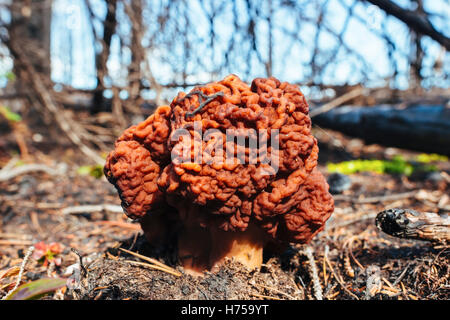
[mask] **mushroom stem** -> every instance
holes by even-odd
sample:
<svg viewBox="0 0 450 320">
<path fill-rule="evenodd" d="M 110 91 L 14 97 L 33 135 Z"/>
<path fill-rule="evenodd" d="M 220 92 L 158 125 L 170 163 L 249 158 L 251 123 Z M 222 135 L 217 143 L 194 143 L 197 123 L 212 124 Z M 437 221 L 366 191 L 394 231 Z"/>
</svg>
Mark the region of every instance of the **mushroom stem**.
<svg viewBox="0 0 450 320">
<path fill-rule="evenodd" d="M 262 230 L 256 226 L 251 225 L 244 231 L 235 231 L 209 230 L 200 227 L 190 228 L 185 228 L 183 232 L 179 235 L 178 243 L 179 257 L 182 264 L 187 273 L 194 275 L 201 275 L 203 271 L 216 269 L 224 262 L 226 258 L 233 258 L 249 269 L 255 269 L 261 267 L 266 236 Z"/>
<path fill-rule="evenodd" d="M 253 269 L 260 268 L 263 260 L 263 248 L 266 243 L 266 236 L 263 230 L 254 225 L 250 224 L 248 228 L 244 231 L 229 231 L 227 232 L 219 230 L 215 232 L 211 232 L 212 247 L 209 262 L 211 268 L 214 268 L 221 264 L 226 258 L 233 258 L 251 270 Z"/>
<path fill-rule="evenodd" d="M 211 249 L 211 244 L 209 231 L 199 226 L 195 226 L 197 227 L 185 228 L 179 233 L 178 240 L 178 257 L 186 272 L 187 273 L 193 275 L 202 275 L 203 271 L 209 268 L 209 256 Z"/>
</svg>

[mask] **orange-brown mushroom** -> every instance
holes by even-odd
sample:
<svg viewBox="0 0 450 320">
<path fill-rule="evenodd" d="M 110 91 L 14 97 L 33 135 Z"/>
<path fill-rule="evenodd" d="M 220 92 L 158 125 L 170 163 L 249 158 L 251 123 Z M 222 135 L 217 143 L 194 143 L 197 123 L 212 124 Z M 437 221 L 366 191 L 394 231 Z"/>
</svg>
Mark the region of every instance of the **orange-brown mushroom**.
<svg viewBox="0 0 450 320">
<path fill-rule="evenodd" d="M 178 236 L 179 258 L 186 269 L 197 272 L 217 266 L 227 257 L 233 257 L 248 267 L 255 268 L 261 266 L 263 246 L 271 242 L 284 242 L 307 243 L 321 230 L 334 209 L 333 199 L 329 193 L 327 182 L 317 168 L 318 148 L 316 139 L 311 135 L 311 121 L 308 115 L 308 104 L 297 86 L 272 78 L 257 78 L 249 86 L 234 75 L 230 75 L 221 81 L 194 88 L 189 94 L 179 93 L 169 106 L 161 106 L 145 121 L 126 130 L 116 142 L 114 151 L 109 154 L 104 171 L 109 181 L 115 185 L 121 198 L 124 209 L 131 218 L 140 219 L 142 227 L 148 239 L 153 242 L 158 241 L 166 234 L 175 232 Z M 254 149 L 249 141 L 251 134 L 267 142 L 264 149 L 260 140 Z M 233 153 L 219 152 L 216 146 Z M 230 155 L 241 160 L 227 161 Z M 231 132 L 236 135 L 230 139 L 227 132 Z M 237 138 L 244 134 L 244 143 Z"/>
</svg>

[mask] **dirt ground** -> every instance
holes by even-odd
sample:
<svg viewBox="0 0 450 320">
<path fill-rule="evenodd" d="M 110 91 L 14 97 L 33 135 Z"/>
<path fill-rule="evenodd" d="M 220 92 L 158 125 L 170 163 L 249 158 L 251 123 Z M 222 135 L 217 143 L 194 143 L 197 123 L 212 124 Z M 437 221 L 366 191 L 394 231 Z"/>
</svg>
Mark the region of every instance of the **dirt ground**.
<svg viewBox="0 0 450 320">
<path fill-rule="evenodd" d="M 138 224 L 134 223 L 119 212 L 104 210 L 90 212 L 68 213 L 64 209 L 82 205 L 107 204 L 121 205 L 114 187 L 103 178 L 99 179 L 77 173 L 78 166 L 85 164 L 83 158 L 76 149 L 68 144 L 63 148 L 48 143 L 44 146 L 30 144 L 30 163 L 43 163 L 54 168 L 59 163 L 67 163 L 66 173 L 59 175 L 37 172 L 28 173 L 0 182 L 0 272 L 14 266 L 20 266 L 27 248 L 39 241 L 59 243 L 62 247 L 61 264 L 45 266 L 34 259 L 29 260 L 22 279 L 23 283 L 45 277 L 70 277 L 74 269 L 79 268 L 79 258 L 70 248 L 75 248 L 83 258 L 83 265 L 86 269 L 76 286 L 47 296 L 44 299 L 290 299 L 316 299 L 322 290 L 323 299 L 368 299 L 385 300 L 450 299 L 449 246 L 432 244 L 427 242 L 397 239 L 383 233 L 376 228 L 374 221 L 376 214 L 383 210 L 396 207 L 435 212 L 446 212 L 450 203 L 443 201 L 449 193 L 449 182 L 443 176 L 427 175 L 409 177 L 384 174 L 364 173 L 350 175 L 352 185 L 350 189 L 335 197 L 335 211 L 324 229 L 309 245 L 312 250 L 313 262 L 306 254 L 306 246 L 292 245 L 280 256 L 265 256 L 261 270 L 249 271 L 235 261 L 228 261 L 218 272 L 208 273 L 199 278 L 186 275 L 178 264 L 173 250 L 162 251 L 151 247 L 142 235 Z M 320 143 L 319 168 L 327 177 L 326 163 L 359 158 L 389 159 L 396 154 L 413 157 L 414 152 L 373 145 L 365 146 L 361 140 L 349 138 L 338 133 L 316 128 L 314 132 Z M 128 262 L 142 260 L 118 249 L 119 247 L 157 259 L 181 273 L 177 275 Z M 2 133 L 3 144 L 0 150 L 0 168 L 12 159 L 6 141 L 14 138 Z M 0 279 L 0 298 L 15 284 L 16 277 Z M 450 173 L 450 163 L 438 163 L 440 172 Z M 315 280 L 311 263 L 316 266 L 317 276 Z"/>
</svg>

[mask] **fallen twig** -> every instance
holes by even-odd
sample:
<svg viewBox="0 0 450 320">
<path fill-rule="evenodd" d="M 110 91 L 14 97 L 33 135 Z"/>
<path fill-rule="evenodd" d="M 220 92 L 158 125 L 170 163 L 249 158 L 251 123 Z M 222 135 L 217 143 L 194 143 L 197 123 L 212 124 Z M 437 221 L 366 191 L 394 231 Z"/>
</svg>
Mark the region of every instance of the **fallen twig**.
<svg viewBox="0 0 450 320">
<path fill-rule="evenodd" d="M 41 171 L 46 173 L 50 175 L 60 175 L 64 174 L 67 170 L 67 164 L 60 164 L 55 168 L 50 167 L 46 165 L 40 164 L 27 164 L 18 167 L 10 168 L 5 168 L 0 171 L 0 181 L 7 181 L 20 175 L 29 173 Z"/>
<path fill-rule="evenodd" d="M 326 263 L 324 258 L 322 261 L 323 276 L 324 280 L 324 287 L 326 288 L 328 285 L 328 281 L 327 268 Z M 327 255 L 328 253 L 329 248 L 327 245 L 324 250 L 324 255 Z"/>
<path fill-rule="evenodd" d="M 388 287 L 384 286 L 383 287 L 384 289 L 389 290 L 393 292 L 399 292 L 399 290 L 392 285 L 386 278 L 382 277 L 381 276 L 381 280 L 386 283 Z"/>
<path fill-rule="evenodd" d="M 328 253 L 327 247 L 328 247 L 327 245 L 324 251 L 324 258 L 327 264 L 331 271 L 333 276 L 339 284 L 344 291 L 357 300 L 359 300 L 358 296 L 357 296 L 348 289 L 343 282 L 342 279 L 340 279 L 334 270 L 334 269 L 331 264 L 331 263 L 328 258 L 327 251 Z"/>
<path fill-rule="evenodd" d="M 24 246 L 28 246 L 33 244 L 33 241 L 25 240 L 0 240 L 0 245 L 13 246 L 13 245 Z"/>
<path fill-rule="evenodd" d="M 343 247 L 347 249 L 346 252 L 349 253 L 353 260 L 358 266 L 361 270 L 362 270 L 366 269 L 361 264 L 356 258 L 353 253 L 353 242 L 359 237 L 357 236 L 352 236 L 344 243 Z"/>
<path fill-rule="evenodd" d="M 402 193 L 378 196 L 363 198 L 362 199 L 344 195 L 336 195 L 332 197 L 336 201 L 347 201 L 358 204 L 376 203 L 379 202 L 393 201 L 400 200 L 412 197 L 416 195 L 417 191 L 412 191 L 408 192 Z"/>
<path fill-rule="evenodd" d="M 87 276 L 87 270 L 83 263 L 83 258 L 81 254 L 75 248 L 71 248 L 71 251 L 79 258 L 79 262 L 80 270 L 82 271 L 82 275 L 83 277 Z"/>
<path fill-rule="evenodd" d="M 181 273 L 177 272 L 178 271 L 173 271 L 167 268 L 162 267 L 152 264 L 141 262 L 130 260 L 126 260 L 124 261 L 133 265 L 141 266 L 146 267 L 153 269 L 158 270 L 171 274 L 175 276 L 181 276 Z"/>
<path fill-rule="evenodd" d="M 314 294 L 316 299 L 319 300 L 323 300 L 323 294 L 322 289 L 318 275 L 317 267 L 315 262 L 312 248 L 309 246 L 307 246 L 304 251 L 305 255 L 309 258 L 308 259 L 310 265 L 313 282 Z"/>
<path fill-rule="evenodd" d="M 65 215 L 70 214 L 82 214 L 87 213 L 104 211 L 108 211 L 116 213 L 123 213 L 123 209 L 120 205 L 110 204 L 98 204 L 96 205 L 86 205 L 67 207 L 63 209 L 61 209 L 61 213 Z"/>
<path fill-rule="evenodd" d="M 19 162 L 20 158 L 16 157 L 12 157 L 2 168 L 2 170 L 9 170 L 15 167 L 18 162 Z"/>
<path fill-rule="evenodd" d="M 394 288 L 397 284 L 399 284 L 402 279 L 403 279 L 406 274 L 406 273 L 409 268 L 410 264 L 408 264 L 399 276 L 394 282 L 393 284 Z"/>
<path fill-rule="evenodd" d="M 287 297 L 288 298 L 292 300 L 294 300 L 296 299 L 292 296 L 286 293 L 275 288 L 269 287 L 270 286 L 260 285 L 255 283 L 254 286 L 268 290 L 282 295 Z"/>
<path fill-rule="evenodd" d="M 129 223 L 120 221 L 114 221 L 107 220 L 103 221 L 97 221 L 93 223 L 98 224 L 105 225 L 113 227 L 119 227 L 124 229 L 128 229 L 136 231 L 140 231 L 141 229 L 140 225 L 138 224 Z"/>
<path fill-rule="evenodd" d="M 362 87 L 358 87 L 358 88 L 352 90 L 321 106 L 310 111 L 309 114 L 311 118 L 320 114 L 328 111 L 334 108 L 339 106 L 344 103 L 365 93 L 366 89 Z"/>
<path fill-rule="evenodd" d="M 447 214 L 441 215 L 431 212 L 421 212 L 410 209 L 393 208 L 378 213 L 376 220 L 376 226 L 382 231 L 392 236 L 402 238 L 422 240 L 436 242 L 450 242 L 450 216 Z"/>
<path fill-rule="evenodd" d="M 15 286 L 3 297 L 2 296 L 2 300 L 6 300 L 18 287 L 21 281 L 25 267 L 29 259 L 35 248 L 33 247 L 35 246 L 30 246 L 27 251 L 22 262 L 18 276 L 16 282 Z"/>
<path fill-rule="evenodd" d="M 14 238 L 24 240 L 28 240 L 32 238 L 32 236 L 27 234 L 13 233 L 1 233 L 0 231 L 0 238 Z"/>
<path fill-rule="evenodd" d="M 137 257 L 141 259 L 151 263 L 161 268 L 166 270 L 167 272 L 177 276 L 181 276 L 182 274 L 174 269 L 162 263 L 155 259 L 141 255 L 137 253 L 133 252 L 123 248 L 119 248 L 119 250 Z"/>
<path fill-rule="evenodd" d="M 262 299 L 277 300 L 284 300 L 276 297 L 263 295 L 255 293 L 250 293 L 254 296 Z"/>
</svg>

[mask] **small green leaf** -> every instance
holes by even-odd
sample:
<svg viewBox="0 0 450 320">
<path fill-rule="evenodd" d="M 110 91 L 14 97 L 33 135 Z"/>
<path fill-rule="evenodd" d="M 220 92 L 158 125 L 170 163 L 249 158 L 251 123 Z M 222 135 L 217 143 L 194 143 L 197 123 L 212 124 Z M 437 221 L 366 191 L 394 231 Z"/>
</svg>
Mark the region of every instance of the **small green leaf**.
<svg viewBox="0 0 450 320">
<path fill-rule="evenodd" d="M 103 165 L 88 165 L 84 166 L 80 166 L 77 170 L 77 173 L 81 175 L 90 175 L 96 178 L 101 178 L 103 175 Z"/>
<path fill-rule="evenodd" d="M 90 166 L 81 166 L 77 169 L 77 173 L 81 175 L 88 175 L 90 172 Z"/>
<path fill-rule="evenodd" d="M 7 72 L 6 76 L 9 81 L 15 81 L 16 77 L 16 75 L 12 72 Z"/>
<path fill-rule="evenodd" d="M 9 121 L 15 122 L 19 122 L 23 119 L 22 118 L 19 114 L 12 112 L 9 108 L 4 106 L 0 106 L 0 114 L 1 114 Z"/>
<path fill-rule="evenodd" d="M 23 160 L 18 160 L 15 164 L 15 165 L 13 166 L 18 167 L 22 166 L 26 164 Z"/>
<path fill-rule="evenodd" d="M 65 286 L 66 284 L 66 279 L 60 278 L 45 278 L 23 284 L 14 291 L 6 300 L 29 300 L 36 299 L 44 295 L 55 291 Z"/>
</svg>

